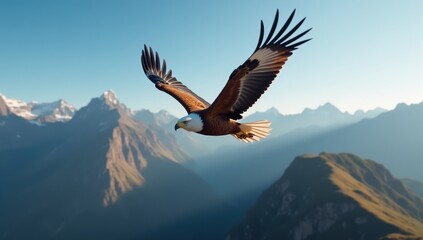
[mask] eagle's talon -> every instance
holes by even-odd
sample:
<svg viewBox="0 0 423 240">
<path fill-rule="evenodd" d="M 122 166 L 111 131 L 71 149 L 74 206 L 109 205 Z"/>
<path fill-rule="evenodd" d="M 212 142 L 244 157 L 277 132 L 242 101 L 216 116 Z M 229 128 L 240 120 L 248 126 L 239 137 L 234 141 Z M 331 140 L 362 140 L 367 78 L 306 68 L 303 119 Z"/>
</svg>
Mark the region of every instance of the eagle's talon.
<svg viewBox="0 0 423 240">
<path fill-rule="evenodd" d="M 237 137 L 241 139 L 245 139 L 254 137 L 254 134 L 252 133 L 246 133 L 242 132 L 238 134 L 237 133 Z"/>
</svg>

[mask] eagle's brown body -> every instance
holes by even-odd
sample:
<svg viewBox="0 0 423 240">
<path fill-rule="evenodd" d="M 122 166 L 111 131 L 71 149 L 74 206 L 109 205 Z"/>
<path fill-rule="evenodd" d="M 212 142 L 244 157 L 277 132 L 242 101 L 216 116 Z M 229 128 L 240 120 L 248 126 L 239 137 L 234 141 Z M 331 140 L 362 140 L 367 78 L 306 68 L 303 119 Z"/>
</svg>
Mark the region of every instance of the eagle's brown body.
<svg viewBox="0 0 423 240">
<path fill-rule="evenodd" d="M 200 115 L 202 119 L 204 128 L 199 132 L 198 133 L 205 135 L 212 135 L 216 136 L 221 135 L 236 134 L 240 132 L 241 131 L 240 127 L 240 123 L 237 122 L 225 116 L 218 115 L 216 116 L 211 116 L 207 113 L 208 109 L 196 112 L 193 113 L 196 113 Z"/>
<path fill-rule="evenodd" d="M 169 87 L 169 85 L 158 82 L 156 84 L 156 88 L 163 91 L 167 91 L 171 95 L 175 97 L 179 102 L 189 107 L 189 109 L 193 109 L 192 113 L 199 114 L 202 120 L 204 128 L 199 132 L 199 134 L 217 136 L 222 135 L 235 134 L 241 131 L 239 126 L 240 124 L 226 116 L 220 114 L 214 115 L 209 113 L 210 111 L 209 105 L 197 100 L 192 98 L 188 93 L 178 94 L 177 90 L 173 88 Z"/>
<path fill-rule="evenodd" d="M 264 28 L 262 21 L 259 40 L 256 48 L 252 55 L 241 65 L 232 72 L 225 86 L 212 104 L 209 103 L 194 93 L 174 77 L 171 70 L 167 71 L 165 61 L 161 64 L 158 53 L 144 46 L 141 59 L 143 69 L 149 79 L 155 84 L 158 89 L 171 95 L 186 109 L 188 115 L 180 119 L 175 126 L 175 130 L 179 128 L 205 135 L 225 135 L 230 134 L 237 138 L 246 142 L 257 141 L 267 136 L 270 130 L 270 122 L 265 120 L 251 123 L 239 123 L 235 120 L 241 119 L 244 112 L 255 103 L 271 84 L 292 52 L 300 45 L 310 40 L 309 39 L 296 42 L 311 29 L 305 31 L 293 37 L 292 36 L 301 25 L 304 19 L 295 25 L 290 31 L 286 32 L 295 14 L 295 9 L 288 19 L 274 36 L 278 21 L 279 12 L 277 11 L 273 24 L 267 37 L 263 43 Z"/>
</svg>

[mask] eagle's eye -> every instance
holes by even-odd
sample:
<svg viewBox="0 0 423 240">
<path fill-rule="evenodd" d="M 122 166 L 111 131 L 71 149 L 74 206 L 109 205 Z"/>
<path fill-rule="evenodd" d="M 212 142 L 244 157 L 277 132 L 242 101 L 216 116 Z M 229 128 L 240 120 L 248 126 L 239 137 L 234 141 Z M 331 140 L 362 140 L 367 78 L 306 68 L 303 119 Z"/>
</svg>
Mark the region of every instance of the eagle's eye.
<svg viewBox="0 0 423 240">
<path fill-rule="evenodd" d="M 181 122 L 184 124 L 187 124 L 189 121 L 190 120 L 186 120 Z"/>
</svg>

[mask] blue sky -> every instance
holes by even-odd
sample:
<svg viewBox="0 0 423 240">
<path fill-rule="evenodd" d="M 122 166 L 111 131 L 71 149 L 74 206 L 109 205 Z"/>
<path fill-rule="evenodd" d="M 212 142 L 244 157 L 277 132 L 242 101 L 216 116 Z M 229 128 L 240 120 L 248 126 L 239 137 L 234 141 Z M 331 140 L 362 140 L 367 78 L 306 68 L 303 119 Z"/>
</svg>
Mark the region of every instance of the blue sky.
<svg viewBox="0 0 423 240">
<path fill-rule="evenodd" d="M 276 9 L 280 10 L 281 19 L 285 19 L 293 9 L 297 9 L 296 21 L 308 17 L 302 29 L 313 28 L 309 35 L 313 40 L 302 46 L 288 60 L 282 71 L 266 93 L 248 113 L 265 110 L 274 106 L 284 113 L 296 113 L 307 107 L 315 107 L 330 101 L 342 110 L 351 112 L 360 109 L 369 109 L 379 106 L 390 109 L 400 102 L 415 103 L 423 101 L 423 13 L 423 0 L 380 0 L 312 1 L 308 0 L 266 1 L 239 0 L 235 1 L 114 1 L 101 0 L 45 1 L 1 0 L 0 5 L 0 92 L 9 97 L 31 101 L 48 102 L 63 98 L 77 107 L 85 106 L 92 97 L 100 96 L 105 90 L 113 89 L 121 101 L 133 109 L 147 108 L 153 111 L 165 109 L 176 115 L 184 115 L 184 110 L 174 99 L 159 91 L 148 81 L 140 67 L 140 54 L 144 44 L 151 46 L 165 59 L 176 77 L 198 94 L 210 102 L 217 96 L 233 69 L 244 62 L 255 48 L 258 37 L 260 19 L 270 28 Z"/>
</svg>

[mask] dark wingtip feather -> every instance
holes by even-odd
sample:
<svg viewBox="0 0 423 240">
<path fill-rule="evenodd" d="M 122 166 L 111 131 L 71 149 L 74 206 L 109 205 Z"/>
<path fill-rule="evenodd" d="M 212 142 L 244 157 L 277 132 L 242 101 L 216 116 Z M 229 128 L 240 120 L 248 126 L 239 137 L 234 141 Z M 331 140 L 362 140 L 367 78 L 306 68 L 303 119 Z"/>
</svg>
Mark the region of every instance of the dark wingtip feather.
<svg viewBox="0 0 423 240">
<path fill-rule="evenodd" d="M 147 46 L 146 45 L 144 50 L 145 52 L 145 59 L 146 67 L 147 69 L 151 67 L 151 62 L 150 53 Z"/>
<path fill-rule="evenodd" d="M 293 50 L 297 49 L 297 47 L 313 39 L 311 38 L 304 40 L 293 44 L 286 47 L 288 48 L 292 48 Z"/>
<path fill-rule="evenodd" d="M 297 40 L 309 32 L 312 28 L 309 29 L 301 33 L 285 42 L 284 41 L 284 46 L 285 44 L 288 48 L 288 45 Z"/>
<path fill-rule="evenodd" d="M 264 33 L 264 24 L 262 20 L 261 21 L 260 30 L 260 34 L 257 46 L 256 47 L 255 51 L 259 49 L 261 45 L 263 39 Z"/>
<path fill-rule="evenodd" d="M 147 56 L 149 54 L 148 51 L 147 45 L 144 44 L 144 51 Z"/>
<path fill-rule="evenodd" d="M 149 54 L 150 60 L 150 67 L 153 67 L 154 69 L 155 63 L 154 52 L 150 46 L 149 50 L 150 50 Z"/>
<path fill-rule="evenodd" d="M 289 26 L 293 19 L 295 15 L 296 10 L 294 9 L 293 11 L 288 18 L 282 27 L 277 34 L 272 40 L 269 44 L 274 44 L 279 38 L 286 30 Z"/>
<path fill-rule="evenodd" d="M 304 18 L 299 22 L 284 36 L 279 40 L 275 43 L 277 44 L 280 44 L 287 39 L 302 25 L 306 18 Z"/>
<path fill-rule="evenodd" d="M 146 73 L 147 72 L 145 60 L 145 55 L 144 50 L 142 50 L 141 59 L 141 63 L 144 73 Z"/>
<path fill-rule="evenodd" d="M 159 70 L 160 72 L 160 67 L 161 69 L 160 64 L 160 58 L 158 52 L 155 52 L 156 57 L 155 61 L 156 59 L 155 64 L 156 62 L 155 67 L 158 72 Z"/>
<path fill-rule="evenodd" d="M 266 45 L 272 37 L 277 26 L 278 21 L 279 17 L 279 10 L 277 9 L 273 23 L 270 31 L 267 38 L 266 39 L 263 45 Z"/>
<path fill-rule="evenodd" d="M 166 74 L 167 67 L 165 59 L 163 59 L 162 72 L 164 74 Z"/>
<path fill-rule="evenodd" d="M 255 49 L 255 52 L 261 48 L 272 45 L 282 45 L 286 47 L 294 48 L 301 45 L 295 42 L 309 32 L 311 28 L 299 34 L 292 38 L 290 38 L 301 26 L 307 18 L 304 18 L 295 25 L 290 31 L 285 34 L 295 15 L 297 9 L 294 9 L 277 34 L 273 37 L 274 33 L 276 29 L 279 17 L 279 10 L 277 9 L 275 17 L 270 31 L 263 44 L 264 30 L 264 24 L 261 20 L 260 33 L 259 40 Z M 309 38 L 307 41 L 300 41 L 301 44 L 306 42 L 310 40 Z"/>
<path fill-rule="evenodd" d="M 172 78 L 172 70 L 171 69 L 167 72 L 169 73 L 166 73 L 165 78 L 164 76 L 165 79 Z"/>
</svg>

